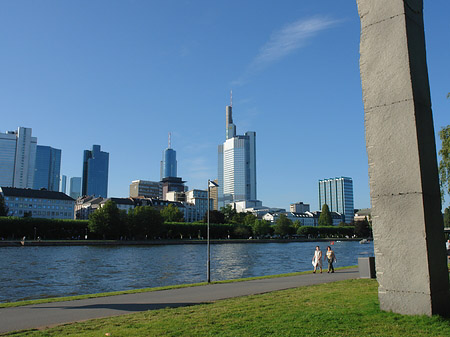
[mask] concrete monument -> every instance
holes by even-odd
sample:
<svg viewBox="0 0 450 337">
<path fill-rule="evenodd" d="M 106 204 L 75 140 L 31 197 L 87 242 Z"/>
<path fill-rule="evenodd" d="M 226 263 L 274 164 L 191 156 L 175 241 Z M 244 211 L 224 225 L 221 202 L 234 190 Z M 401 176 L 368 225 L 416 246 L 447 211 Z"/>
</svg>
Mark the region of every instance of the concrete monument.
<svg viewBox="0 0 450 337">
<path fill-rule="evenodd" d="M 380 309 L 405 314 L 448 314 L 450 307 L 449 285 L 441 210 L 436 151 L 426 59 L 423 19 L 423 0 L 356 0 L 361 21 L 360 66 L 365 115 L 366 142 L 369 164 L 369 175 L 376 263 L 376 273 L 379 284 Z"/>
</svg>

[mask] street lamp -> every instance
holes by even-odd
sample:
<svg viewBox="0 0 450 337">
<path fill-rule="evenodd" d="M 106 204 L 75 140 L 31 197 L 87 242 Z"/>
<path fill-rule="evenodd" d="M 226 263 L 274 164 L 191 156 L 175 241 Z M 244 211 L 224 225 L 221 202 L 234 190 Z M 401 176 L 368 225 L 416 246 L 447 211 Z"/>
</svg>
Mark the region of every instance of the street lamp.
<svg viewBox="0 0 450 337">
<path fill-rule="evenodd" d="M 210 181 L 208 178 L 207 200 L 207 282 L 210 283 L 210 187 L 218 187 L 218 183 L 217 185 L 214 181 Z"/>
</svg>

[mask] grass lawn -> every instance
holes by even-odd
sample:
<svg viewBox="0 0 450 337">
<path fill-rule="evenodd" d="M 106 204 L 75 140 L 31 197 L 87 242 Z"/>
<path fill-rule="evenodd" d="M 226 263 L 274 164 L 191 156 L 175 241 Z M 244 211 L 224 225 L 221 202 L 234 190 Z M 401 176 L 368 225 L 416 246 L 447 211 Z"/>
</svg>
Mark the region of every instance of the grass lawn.
<svg viewBox="0 0 450 337">
<path fill-rule="evenodd" d="M 7 335 L 10 336 L 227 336 L 437 336 L 450 336 L 450 320 L 437 316 L 432 317 L 422 316 L 405 316 L 380 311 L 377 296 L 377 284 L 375 280 L 359 279 L 274 292 L 261 295 L 249 296 L 219 301 L 214 303 L 179 308 L 150 311 L 111 318 L 91 320 L 86 322 L 65 325 L 41 331 L 31 330 Z"/>
</svg>

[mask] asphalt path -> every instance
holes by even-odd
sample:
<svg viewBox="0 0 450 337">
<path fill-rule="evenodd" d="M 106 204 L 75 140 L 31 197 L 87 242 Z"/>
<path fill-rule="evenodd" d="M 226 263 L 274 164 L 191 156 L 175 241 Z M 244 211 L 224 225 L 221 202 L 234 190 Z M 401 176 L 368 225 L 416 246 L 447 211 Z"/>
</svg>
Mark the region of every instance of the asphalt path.
<svg viewBox="0 0 450 337">
<path fill-rule="evenodd" d="M 347 269 L 338 270 L 334 273 L 312 274 L 265 279 L 219 284 L 214 284 L 176 289 L 113 296 L 71 301 L 58 302 L 9 308 L 0 308 L 0 333 L 29 329 L 40 329 L 67 323 L 83 321 L 91 319 L 109 317 L 144 311 L 172 307 L 188 306 L 203 303 L 213 302 L 218 300 L 242 296 L 258 294 L 281 290 L 350 279 L 359 278 L 358 268 Z"/>
</svg>

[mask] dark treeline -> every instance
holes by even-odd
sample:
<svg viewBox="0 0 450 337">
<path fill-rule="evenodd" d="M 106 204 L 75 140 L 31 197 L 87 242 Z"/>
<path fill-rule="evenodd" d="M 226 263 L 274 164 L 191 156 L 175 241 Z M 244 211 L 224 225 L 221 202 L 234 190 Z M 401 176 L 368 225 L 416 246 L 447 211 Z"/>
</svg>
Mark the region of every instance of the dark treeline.
<svg viewBox="0 0 450 337">
<path fill-rule="evenodd" d="M 160 211 L 148 206 L 139 206 L 127 212 L 119 210 L 114 202 L 109 201 L 90 215 L 89 220 L 67 220 L 35 218 L 0 217 L 0 237 L 7 239 L 20 239 L 25 236 L 29 239 L 56 240 L 85 239 L 96 239 L 129 240 L 180 239 L 204 239 L 207 235 L 207 227 L 204 221 L 196 223 L 185 223 L 179 209 L 171 205 Z M 237 213 L 227 207 L 220 211 L 210 211 L 210 239 L 228 239 L 284 237 L 326 238 L 363 237 L 371 237 L 371 229 L 367 221 L 350 226 L 343 224 L 339 226 L 321 226 L 317 227 L 301 226 L 298 221 L 294 223 L 282 214 L 274 225 L 264 220 L 257 219 L 252 213 Z"/>
<path fill-rule="evenodd" d="M 11 240 L 22 239 L 24 236 L 30 240 L 40 237 L 42 239 L 50 239 L 63 240 L 75 238 L 84 238 L 88 230 L 88 220 L 65 220 L 57 219 L 35 218 L 27 217 L 23 218 L 17 217 L 0 217 L 0 237 L 6 239 L 13 239 Z"/>
</svg>

